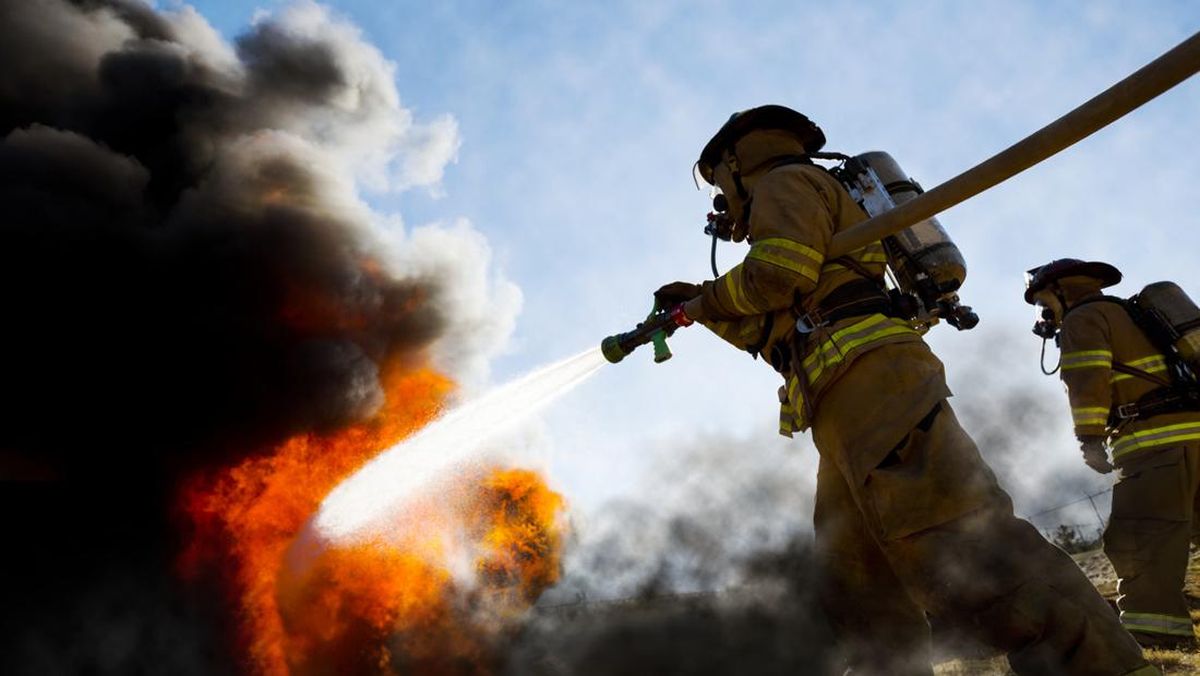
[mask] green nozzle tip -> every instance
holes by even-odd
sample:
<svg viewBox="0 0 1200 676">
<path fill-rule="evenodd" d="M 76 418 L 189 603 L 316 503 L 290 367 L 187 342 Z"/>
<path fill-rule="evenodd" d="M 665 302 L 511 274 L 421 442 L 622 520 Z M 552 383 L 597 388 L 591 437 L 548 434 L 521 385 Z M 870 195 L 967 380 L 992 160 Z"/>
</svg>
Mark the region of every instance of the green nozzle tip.
<svg viewBox="0 0 1200 676">
<path fill-rule="evenodd" d="M 603 355 L 607 361 L 614 364 L 620 362 L 628 354 L 620 346 L 617 336 L 611 336 L 606 338 L 602 341 L 601 348 Z"/>
</svg>

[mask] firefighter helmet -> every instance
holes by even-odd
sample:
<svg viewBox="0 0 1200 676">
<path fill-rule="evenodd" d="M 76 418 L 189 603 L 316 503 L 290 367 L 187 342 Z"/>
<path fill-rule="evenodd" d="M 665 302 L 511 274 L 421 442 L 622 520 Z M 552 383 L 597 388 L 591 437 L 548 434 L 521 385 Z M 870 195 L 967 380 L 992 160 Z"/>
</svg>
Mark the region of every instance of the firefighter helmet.
<svg viewBox="0 0 1200 676">
<path fill-rule="evenodd" d="M 816 152 L 822 148 L 826 141 L 823 131 L 803 114 L 789 108 L 778 105 L 766 105 L 735 113 L 729 119 L 716 133 L 704 147 L 697 163 L 698 170 L 706 182 L 713 184 L 713 169 L 721 160 L 723 151 L 732 148 L 736 142 L 748 133 L 757 130 L 781 130 L 793 133 L 803 144 L 806 152 Z"/>
<path fill-rule="evenodd" d="M 1082 276 L 1093 278 L 1099 281 L 1101 288 L 1112 286 L 1121 281 L 1122 275 L 1118 269 L 1107 263 L 1094 261 L 1090 262 L 1071 258 L 1055 259 L 1045 265 L 1027 271 L 1027 286 L 1024 296 L 1027 303 L 1034 304 L 1034 295 L 1045 288 L 1051 283 L 1065 277 Z"/>
</svg>

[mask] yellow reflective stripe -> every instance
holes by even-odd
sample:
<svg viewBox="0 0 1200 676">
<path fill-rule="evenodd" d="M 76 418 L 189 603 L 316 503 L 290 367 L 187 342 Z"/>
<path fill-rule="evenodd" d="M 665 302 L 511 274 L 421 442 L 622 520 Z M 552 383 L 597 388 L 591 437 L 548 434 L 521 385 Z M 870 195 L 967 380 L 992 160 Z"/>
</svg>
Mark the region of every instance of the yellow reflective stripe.
<svg viewBox="0 0 1200 676">
<path fill-rule="evenodd" d="M 1144 371 L 1149 374 L 1153 374 L 1165 372 L 1168 368 L 1167 360 L 1161 355 L 1154 355 L 1152 356 L 1143 358 L 1124 363 L 1128 366 Z M 1111 382 L 1116 382 L 1138 377 L 1132 374 L 1114 372 L 1110 379 Z"/>
<path fill-rule="evenodd" d="M 805 358 L 803 366 L 806 372 L 812 374 L 818 362 L 824 362 L 830 359 L 840 360 L 841 342 L 848 338 L 852 340 L 870 334 L 877 326 L 886 321 L 886 316 L 875 314 L 842 329 L 834 333 Z"/>
<path fill-rule="evenodd" d="M 855 349 L 888 337 L 904 334 L 918 334 L 909 324 L 877 314 L 839 331 L 805 359 L 804 366 L 810 382 L 816 383 L 826 369 L 833 368 L 842 363 L 848 354 Z"/>
<path fill-rule="evenodd" d="M 853 324 L 847 326 L 833 333 L 822 345 L 822 350 L 828 350 L 835 347 L 834 343 L 838 342 L 853 334 L 859 333 L 865 330 L 888 320 L 886 316 L 879 314 L 873 314 L 862 320 Z M 807 358 L 806 362 L 815 358 L 815 353 Z"/>
<path fill-rule="evenodd" d="M 882 246 L 878 244 L 874 244 L 851 252 L 848 256 L 860 263 L 884 265 L 888 264 L 888 257 Z M 850 269 L 834 260 L 828 262 L 821 268 L 822 272 L 831 272 Z"/>
<path fill-rule="evenodd" d="M 1097 425 L 1102 426 L 1106 425 L 1110 409 L 1102 407 L 1078 407 L 1072 409 L 1072 417 L 1076 426 L 1093 426 Z"/>
<path fill-rule="evenodd" d="M 888 263 L 887 256 L 881 244 L 875 243 L 861 248 L 850 253 L 849 256 L 863 263 Z"/>
<path fill-rule="evenodd" d="M 1103 349 L 1098 349 L 1096 350 L 1091 350 L 1075 351 L 1064 353 L 1063 358 L 1066 359 L 1070 359 L 1078 357 L 1085 357 L 1089 358 L 1094 357 L 1111 357 L 1112 353 L 1111 350 Z"/>
<path fill-rule="evenodd" d="M 1193 636 L 1192 622 L 1190 617 L 1159 614 L 1122 612 L 1120 616 L 1121 624 L 1128 630 L 1171 635 Z"/>
<path fill-rule="evenodd" d="M 744 291 L 741 286 L 740 280 L 742 275 L 742 266 L 739 264 L 727 272 L 725 276 L 724 289 L 736 311 L 744 315 L 758 314 L 759 312 L 754 306 L 746 297 Z"/>
<path fill-rule="evenodd" d="M 818 268 L 794 261 L 769 251 L 752 249 L 747 257 L 756 260 L 765 262 L 795 273 L 815 282 L 819 277 L 819 272 Z"/>
<path fill-rule="evenodd" d="M 1110 382 L 1114 383 L 1138 377 L 1132 374 L 1120 373 L 1116 373 L 1110 378 Z M 1165 372 L 1167 369 L 1166 364 L 1160 367 L 1140 369 L 1151 375 Z"/>
<path fill-rule="evenodd" d="M 757 246 L 776 247 L 787 250 L 804 257 L 812 261 L 818 266 L 822 264 L 825 258 L 823 253 L 813 248 L 793 240 L 785 238 L 766 238 L 761 240 L 756 240 L 752 250 Z"/>
<path fill-rule="evenodd" d="M 1066 371 L 1076 369 L 1097 367 L 1110 368 L 1113 356 L 1111 350 L 1088 350 L 1063 353 L 1061 361 L 1061 370 Z"/>
<path fill-rule="evenodd" d="M 1166 362 L 1165 357 L 1161 355 L 1153 355 L 1151 356 L 1142 358 L 1126 362 L 1126 365 L 1137 368 L 1144 368 L 1150 365 L 1159 364 L 1163 365 L 1165 368 Z"/>
<path fill-rule="evenodd" d="M 1200 422 L 1187 422 L 1142 430 L 1122 434 L 1113 441 L 1113 460 L 1134 451 L 1200 439 Z"/>
<path fill-rule="evenodd" d="M 898 335 L 921 335 L 906 323 L 880 314 L 874 314 L 834 332 L 818 345 L 816 349 L 803 360 L 804 375 L 811 386 L 819 387 L 820 378 L 831 369 L 841 364 L 870 344 Z M 795 429 L 807 429 L 808 423 L 805 414 L 805 396 L 799 375 L 792 375 L 787 381 L 787 395 L 795 414 Z"/>
<path fill-rule="evenodd" d="M 790 411 L 783 411 L 781 415 L 779 426 L 779 434 L 791 437 L 794 431 L 792 413 Z"/>
<path fill-rule="evenodd" d="M 792 421 L 793 429 L 798 430 L 803 430 L 807 429 L 807 421 L 805 418 L 805 405 L 803 393 L 800 387 L 800 380 L 798 376 L 794 375 L 787 380 L 788 401 L 792 415 Z"/>
<path fill-rule="evenodd" d="M 817 281 L 823 256 L 816 250 L 788 239 L 778 238 L 770 238 L 757 241 L 753 244 L 747 257 L 749 259 L 759 260 L 798 274 L 812 281 Z"/>
</svg>

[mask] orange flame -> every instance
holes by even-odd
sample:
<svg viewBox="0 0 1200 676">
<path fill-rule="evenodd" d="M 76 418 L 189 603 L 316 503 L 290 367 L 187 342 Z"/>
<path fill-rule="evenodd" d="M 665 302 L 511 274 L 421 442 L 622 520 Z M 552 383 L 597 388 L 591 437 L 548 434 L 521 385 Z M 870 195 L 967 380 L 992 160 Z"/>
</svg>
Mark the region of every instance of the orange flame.
<svg viewBox="0 0 1200 676">
<path fill-rule="evenodd" d="M 561 531 L 557 521 L 564 502 L 534 472 L 504 469 L 458 478 L 437 492 L 440 504 L 453 506 L 445 514 L 432 514 L 437 526 L 369 543 L 329 548 L 295 575 L 282 578 L 280 589 L 281 609 L 287 631 L 287 656 L 293 673 L 365 673 L 390 670 L 428 675 L 487 674 L 494 668 L 494 648 L 547 586 L 558 580 Z M 450 573 L 456 558 L 471 563 L 472 574 L 463 579 Z M 466 547 L 452 542 L 455 530 L 466 533 Z"/>
<path fill-rule="evenodd" d="M 535 473 L 523 470 L 502 470 L 454 479 L 452 493 L 440 492 L 440 518 L 425 522 L 421 533 L 409 533 L 398 539 L 335 547 L 320 552 L 299 571 L 287 571 L 284 562 L 293 541 L 331 489 L 376 454 L 408 436 L 435 417 L 453 386 L 448 379 L 428 369 L 410 370 L 399 364 L 383 374 L 388 401 L 374 420 L 327 435 L 306 434 L 292 438 L 265 457 L 254 458 L 212 476 L 196 477 L 183 488 L 182 505 L 195 534 L 181 561 L 184 573 L 194 578 L 208 571 L 230 569 L 226 582 L 235 596 L 241 642 L 252 671 L 265 674 L 413 671 L 431 674 L 487 673 L 491 667 L 490 647 L 558 576 L 562 501 Z M 453 540 L 465 533 L 474 580 L 453 575 Z M 440 533 L 424 532 L 432 522 L 439 524 Z"/>
<path fill-rule="evenodd" d="M 517 593 L 526 603 L 532 603 L 544 589 L 557 582 L 560 570 L 561 529 L 547 526 L 556 523 L 564 507 L 562 496 L 548 489 L 537 474 L 527 470 L 512 469 L 497 471 L 488 476 L 480 495 L 483 505 L 475 511 L 477 516 L 491 521 L 482 541 L 486 551 L 477 561 L 477 568 L 486 580 L 504 583 L 497 586 Z"/>
</svg>

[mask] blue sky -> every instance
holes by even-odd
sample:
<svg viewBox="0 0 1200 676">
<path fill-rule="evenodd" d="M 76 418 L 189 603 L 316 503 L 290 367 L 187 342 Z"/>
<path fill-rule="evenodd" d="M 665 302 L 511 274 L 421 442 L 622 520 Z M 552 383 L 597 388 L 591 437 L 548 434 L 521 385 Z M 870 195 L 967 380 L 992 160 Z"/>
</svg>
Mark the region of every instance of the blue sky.
<svg viewBox="0 0 1200 676">
<path fill-rule="evenodd" d="M 488 239 L 497 269 L 521 288 L 525 302 L 509 347 L 492 364 L 492 379 L 501 380 L 596 344 L 606 335 L 627 329 L 649 310 L 650 293 L 664 282 L 708 277 L 708 241 L 701 233 L 709 192 L 695 189 L 689 172 L 701 146 L 732 111 L 775 102 L 804 111 L 825 129 L 831 151 L 887 150 L 928 189 L 1056 118 L 1200 29 L 1200 4 L 1192 2 L 751 2 L 444 2 L 432 3 L 335 0 L 325 3 L 350 20 L 393 62 L 402 103 L 422 122 L 448 114 L 457 121 L 463 144 L 438 189 L 364 195 L 376 209 L 399 214 L 409 226 L 466 219 Z M 1175 279 L 1200 300 L 1200 217 L 1195 198 L 1200 172 L 1200 80 L 1193 79 L 1076 147 L 940 217 L 967 257 L 970 272 L 962 296 L 984 319 L 973 333 L 937 326 L 929 338 L 947 365 L 957 404 L 986 413 L 1002 392 L 1022 391 L 1055 416 L 1033 430 L 1011 423 L 1022 444 L 1006 458 L 982 449 L 1016 490 L 1018 511 L 1033 511 L 1064 473 L 1086 486 L 1102 487 L 1107 480 L 1087 473 L 1071 443 L 1066 402 L 1057 380 L 1041 376 L 1037 364 L 1040 342 L 1028 330 L 1034 314 L 1020 299 L 1024 269 L 1061 256 L 1107 259 L 1127 273 L 1122 295 L 1162 278 Z M 615 496 L 635 495 L 664 472 L 669 476 L 677 449 L 699 439 L 729 438 L 731 454 L 773 445 L 775 374 L 696 327 L 677 336 L 673 361 L 654 366 L 647 353 L 605 370 L 546 416 L 542 436 L 552 476 L 572 501 L 585 511 Z M 284 3 L 199 0 L 191 3 L 228 39 L 237 35 L 259 10 L 275 11 Z M 725 270 L 745 252 L 726 244 L 720 259 Z M 814 455 L 807 441 L 794 441 L 793 453 Z"/>
</svg>

